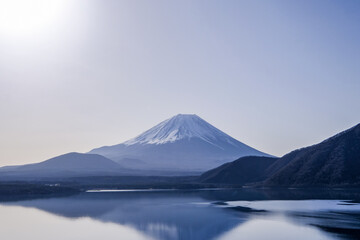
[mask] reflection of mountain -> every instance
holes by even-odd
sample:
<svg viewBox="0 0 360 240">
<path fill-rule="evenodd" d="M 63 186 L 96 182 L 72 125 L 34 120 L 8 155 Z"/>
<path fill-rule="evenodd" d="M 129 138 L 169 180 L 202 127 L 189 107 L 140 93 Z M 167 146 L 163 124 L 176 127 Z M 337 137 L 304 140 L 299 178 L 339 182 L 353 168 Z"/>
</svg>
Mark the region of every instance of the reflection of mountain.
<svg viewBox="0 0 360 240">
<path fill-rule="evenodd" d="M 194 239 L 198 240 L 207 239 L 237 239 L 250 230 L 257 234 L 257 229 L 266 230 L 275 239 L 284 233 L 293 234 L 293 239 L 311 239 L 309 238 L 301 238 L 305 225 L 311 237 L 314 231 L 322 233 L 328 232 L 340 234 L 348 239 L 359 239 L 360 233 L 360 226 L 359 221 L 360 213 L 355 211 L 346 212 L 342 211 L 343 206 L 336 207 L 328 211 L 293 211 L 295 208 L 277 210 L 269 209 L 265 212 L 250 211 L 251 204 L 244 208 L 234 208 L 219 203 L 226 201 L 245 201 L 262 200 L 257 202 L 264 204 L 272 204 L 264 200 L 307 199 L 359 199 L 359 192 L 319 190 L 310 191 L 298 190 L 272 190 L 240 189 L 238 190 L 200 191 L 115 192 L 106 192 L 84 193 L 64 198 L 55 198 L 31 200 L 1 203 L 3 205 L 22 206 L 41 210 L 68 218 L 77 218 L 88 217 L 106 223 L 113 223 L 133 228 L 140 232 L 155 239 Z M 334 239 L 332 235 L 320 234 L 325 237 L 320 239 Z M 296 203 L 305 202 L 309 204 L 312 200 L 306 201 L 291 201 Z M 265 239 L 263 238 L 245 238 L 249 239 Z M 209 203 L 215 202 L 219 202 L 215 205 Z"/>
<path fill-rule="evenodd" d="M 69 218 L 89 217 L 104 222 L 110 222 L 130 226 L 156 239 L 212 239 L 232 229 L 245 219 L 232 216 L 232 211 L 226 211 L 223 209 L 203 204 L 204 200 L 195 193 L 182 194 L 182 193 L 158 193 L 87 193 L 65 198 L 57 198 L 15 202 L 6 204 L 28 207 L 32 207 Z"/>
</svg>

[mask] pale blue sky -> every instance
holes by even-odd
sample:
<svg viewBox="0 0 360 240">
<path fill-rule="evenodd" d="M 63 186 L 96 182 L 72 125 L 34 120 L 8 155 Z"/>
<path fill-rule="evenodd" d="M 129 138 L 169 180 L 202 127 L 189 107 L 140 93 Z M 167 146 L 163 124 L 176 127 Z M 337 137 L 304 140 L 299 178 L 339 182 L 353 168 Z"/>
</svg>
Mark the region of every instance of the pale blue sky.
<svg viewBox="0 0 360 240">
<path fill-rule="evenodd" d="M 145 1 L 101 1 L 73 1 L 65 0 L 52 6 L 44 0 L 32 0 L 35 4 L 26 7 L 25 0 L 10 0 L 0 2 L 0 8 L 10 13 L 0 20 L 0 165 L 16 164 L 41 161 L 56 155 L 72 151 L 86 152 L 95 147 L 120 143 L 134 136 L 177 113 L 195 113 L 207 121 L 240 141 L 267 153 L 280 156 L 294 149 L 316 143 L 336 133 L 360 122 L 360 2 L 355 0 L 281 1 Z"/>
</svg>

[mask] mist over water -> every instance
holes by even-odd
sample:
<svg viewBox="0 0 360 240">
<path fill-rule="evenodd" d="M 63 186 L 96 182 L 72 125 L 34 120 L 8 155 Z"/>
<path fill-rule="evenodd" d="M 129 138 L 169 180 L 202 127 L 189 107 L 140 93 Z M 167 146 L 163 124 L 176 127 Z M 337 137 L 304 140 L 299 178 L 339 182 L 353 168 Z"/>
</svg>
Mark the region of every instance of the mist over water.
<svg viewBox="0 0 360 240">
<path fill-rule="evenodd" d="M 2 227 L 0 234 L 1 239 L 34 239 L 38 240 L 47 239 L 97 239 L 101 238 L 112 239 L 159 239 L 163 240 L 172 239 L 209 239 L 230 240 L 242 238 L 258 240 L 263 239 L 323 239 L 358 239 L 360 228 L 360 205 L 358 205 L 359 193 L 355 192 L 350 194 L 346 191 L 310 191 L 288 190 L 284 191 L 244 189 L 237 190 L 168 191 L 128 192 L 97 192 L 83 193 L 67 197 L 55 198 L 3 200 L 0 204 L 0 223 Z"/>
</svg>

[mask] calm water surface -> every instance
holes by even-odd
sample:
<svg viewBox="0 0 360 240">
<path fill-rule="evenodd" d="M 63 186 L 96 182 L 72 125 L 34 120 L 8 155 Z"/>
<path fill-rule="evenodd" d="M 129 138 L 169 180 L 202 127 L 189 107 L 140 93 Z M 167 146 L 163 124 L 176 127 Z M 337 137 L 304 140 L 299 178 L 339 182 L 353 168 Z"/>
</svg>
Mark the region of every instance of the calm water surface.
<svg viewBox="0 0 360 240">
<path fill-rule="evenodd" d="M 78 240 L 119 239 L 194 239 L 198 240 L 207 239 L 229 240 L 242 239 L 250 240 L 269 239 L 285 240 L 324 239 L 360 239 L 360 217 L 359 192 L 352 190 L 315 190 L 311 191 L 295 190 L 267 190 L 241 189 L 239 190 L 168 191 L 99 192 L 88 192 L 68 197 L 33 199 L 0 202 L 0 239 L 15 240 L 25 239 L 44 240 L 74 239 Z"/>
</svg>

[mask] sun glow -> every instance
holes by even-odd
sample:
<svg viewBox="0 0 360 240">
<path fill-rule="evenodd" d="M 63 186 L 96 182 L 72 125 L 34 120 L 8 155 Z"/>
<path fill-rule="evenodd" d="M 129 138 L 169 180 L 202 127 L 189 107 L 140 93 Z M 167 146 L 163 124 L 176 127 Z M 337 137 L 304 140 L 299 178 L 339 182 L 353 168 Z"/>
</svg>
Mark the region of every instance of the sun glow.
<svg viewBox="0 0 360 240">
<path fill-rule="evenodd" d="M 58 23 L 60 18 L 67 14 L 65 10 L 69 2 L 68 0 L 0 0 L 0 36 L 22 36 L 38 34 L 49 29 Z"/>
</svg>

